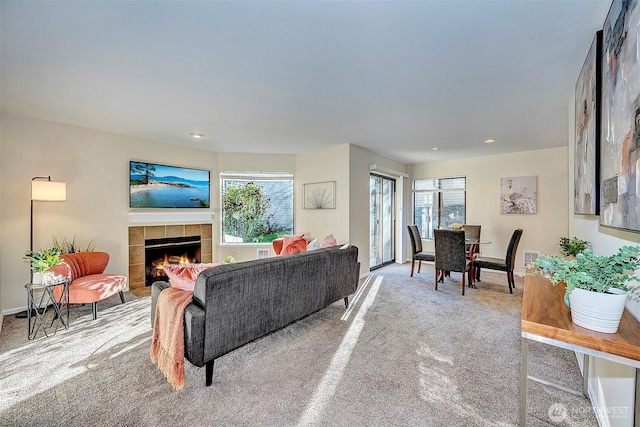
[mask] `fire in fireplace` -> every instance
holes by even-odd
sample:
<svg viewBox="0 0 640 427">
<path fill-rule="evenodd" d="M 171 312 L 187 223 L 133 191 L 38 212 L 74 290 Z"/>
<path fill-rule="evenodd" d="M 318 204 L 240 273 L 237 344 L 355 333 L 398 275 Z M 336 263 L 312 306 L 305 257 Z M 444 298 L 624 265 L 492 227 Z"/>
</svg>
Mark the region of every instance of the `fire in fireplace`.
<svg viewBox="0 0 640 427">
<path fill-rule="evenodd" d="M 161 280 L 166 280 L 167 277 L 163 269 L 165 264 L 192 263 L 201 263 L 201 243 L 200 236 L 188 236 L 182 237 L 151 239 L 145 240 L 145 286 L 150 286 L 154 281 Z"/>
</svg>

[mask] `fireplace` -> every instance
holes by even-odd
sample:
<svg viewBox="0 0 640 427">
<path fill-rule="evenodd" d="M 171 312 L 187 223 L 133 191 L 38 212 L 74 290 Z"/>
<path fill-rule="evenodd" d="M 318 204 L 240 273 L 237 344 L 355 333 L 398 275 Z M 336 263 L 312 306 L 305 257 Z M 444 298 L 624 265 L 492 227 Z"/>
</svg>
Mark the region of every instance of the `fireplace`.
<svg viewBox="0 0 640 427">
<path fill-rule="evenodd" d="M 139 297 L 150 296 L 150 286 L 146 286 L 147 284 L 146 272 L 147 272 L 145 255 L 146 249 L 146 242 L 150 240 L 167 238 L 188 237 L 185 241 L 197 240 L 199 239 L 201 243 L 200 256 L 193 255 L 203 263 L 211 263 L 213 259 L 212 223 L 192 224 L 177 224 L 176 223 L 161 225 L 133 225 L 129 227 L 129 286 L 132 293 Z"/>
<path fill-rule="evenodd" d="M 201 236 L 184 236 L 182 237 L 173 237 L 146 239 L 144 251 L 145 255 L 145 286 L 150 286 L 155 281 L 168 279 L 163 269 L 164 264 L 194 263 L 198 263 L 202 262 L 201 255 Z"/>
</svg>

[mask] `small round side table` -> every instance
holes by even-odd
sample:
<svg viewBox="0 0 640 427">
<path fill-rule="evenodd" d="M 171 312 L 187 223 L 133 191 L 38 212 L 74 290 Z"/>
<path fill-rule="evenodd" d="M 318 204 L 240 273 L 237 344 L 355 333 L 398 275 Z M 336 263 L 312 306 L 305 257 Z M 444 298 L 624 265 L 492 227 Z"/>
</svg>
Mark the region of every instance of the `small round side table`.
<svg viewBox="0 0 640 427">
<path fill-rule="evenodd" d="M 39 330 L 42 330 L 45 336 L 55 335 L 60 325 L 67 329 L 69 328 L 69 287 L 70 281 L 65 279 L 50 283 L 37 284 L 29 283 L 25 285 L 27 292 L 28 339 L 31 340 L 35 338 Z M 48 326 L 46 325 L 45 318 L 46 311 L 51 311 L 50 303 L 53 309 L 53 318 Z M 63 290 L 58 299 L 55 298 L 53 290 L 56 286 L 62 286 Z M 39 297 L 33 294 L 35 290 L 42 290 L 43 292 Z M 53 328 L 55 322 L 55 330 Z"/>
</svg>

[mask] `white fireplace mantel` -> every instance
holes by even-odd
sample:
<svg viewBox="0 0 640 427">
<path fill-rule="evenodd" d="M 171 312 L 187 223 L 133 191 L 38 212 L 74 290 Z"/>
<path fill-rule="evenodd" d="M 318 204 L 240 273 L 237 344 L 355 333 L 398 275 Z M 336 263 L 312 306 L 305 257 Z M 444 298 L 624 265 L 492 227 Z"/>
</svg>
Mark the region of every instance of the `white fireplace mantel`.
<svg viewBox="0 0 640 427">
<path fill-rule="evenodd" d="M 160 211 L 140 212 L 142 211 L 129 212 L 129 220 L 130 224 L 160 224 L 183 223 L 210 223 L 213 219 L 214 215 L 213 211 L 207 210 L 208 211 L 196 212 L 191 211 L 185 212 L 178 211 L 176 212 L 164 212 Z"/>
</svg>

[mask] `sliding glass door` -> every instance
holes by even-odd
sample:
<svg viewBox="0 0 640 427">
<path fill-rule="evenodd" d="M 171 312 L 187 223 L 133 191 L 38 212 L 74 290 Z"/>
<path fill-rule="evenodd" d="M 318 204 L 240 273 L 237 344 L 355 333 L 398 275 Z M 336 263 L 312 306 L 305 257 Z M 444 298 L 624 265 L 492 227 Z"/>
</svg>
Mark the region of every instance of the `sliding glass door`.
<svg viewBox="0 0 640 427">
<path fill-rule="evenodd" d="M 370 177 L 370 269 L 378 268 L 395 261 L 395 248 L 394 244 L 395 238 L 394 232 L 395 228 L 395 180 L 387 177 L 371 174 Z"/>
</svg>

